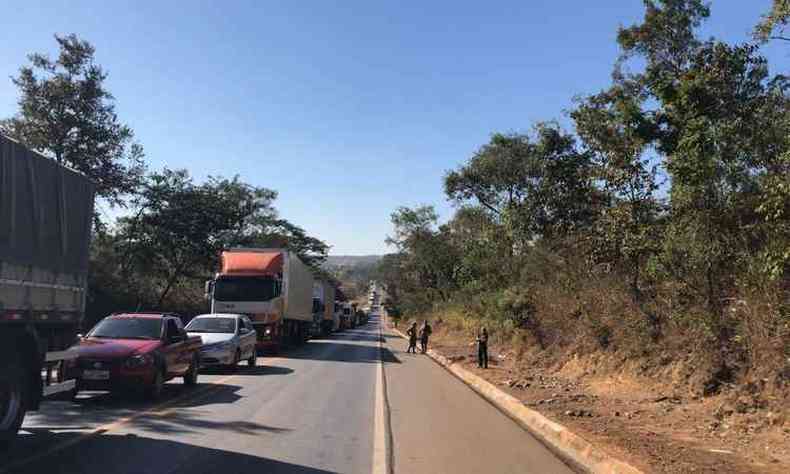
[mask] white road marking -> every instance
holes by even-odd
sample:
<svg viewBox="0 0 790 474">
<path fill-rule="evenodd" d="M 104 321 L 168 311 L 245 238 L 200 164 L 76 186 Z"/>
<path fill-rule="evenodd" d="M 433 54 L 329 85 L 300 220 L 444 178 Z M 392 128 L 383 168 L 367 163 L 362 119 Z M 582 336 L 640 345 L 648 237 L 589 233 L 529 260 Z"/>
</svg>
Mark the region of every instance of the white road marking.
<svg viewBox="0 0 790 474">
<path fill-rule="evenodd" d="M 389 474 L 386 432 L 386 417 L 384 376 L 383 355 L 382 346 L 383 342 L 381 323 L 381 318 L 379 321 L 379 357 L 378 364 L 376 368 L 376 389 L 375 400 L 374 443 L 372 469 L 372 474 Z"/>
</svg>

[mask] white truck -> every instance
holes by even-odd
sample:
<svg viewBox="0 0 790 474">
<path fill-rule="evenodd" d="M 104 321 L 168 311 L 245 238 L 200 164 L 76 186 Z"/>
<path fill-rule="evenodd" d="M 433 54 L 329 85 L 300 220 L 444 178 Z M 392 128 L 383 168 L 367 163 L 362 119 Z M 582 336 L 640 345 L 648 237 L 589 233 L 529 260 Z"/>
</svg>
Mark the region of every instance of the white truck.
<svg viewBox="0 0 790 474">
<path fill-rule="evenodd" d="M 65 380 L 64 375 L 75 358 L 67 349 L 74 341 L 85 312 L 89 251 L 95 187 L 88 178 L 26 148 L 12 140 L 0 135 L 0 448 L 9 446 L 20 426 L 27 411 L 37 409 L 44 396 L 75 390 L 75 380 Z"/>
<path fill-rule="evenodd" d="M 301 261 L 295 253 L 281 248 L 258 249 L 252 248 L 237 248 L 223 251 L 221 255 L 221 267 L 214 279 L 206 282 L 206 295 L 210 302 L 212 313 L 225 313 L 246 314 L 250 319 L 257 332 L 257 350 L 262 353 L 277 353 L 283 344 L 297 344 L 305 341 L 309 338 L 313 321 L 313 275 L 310 268 Z"/>
</svg>

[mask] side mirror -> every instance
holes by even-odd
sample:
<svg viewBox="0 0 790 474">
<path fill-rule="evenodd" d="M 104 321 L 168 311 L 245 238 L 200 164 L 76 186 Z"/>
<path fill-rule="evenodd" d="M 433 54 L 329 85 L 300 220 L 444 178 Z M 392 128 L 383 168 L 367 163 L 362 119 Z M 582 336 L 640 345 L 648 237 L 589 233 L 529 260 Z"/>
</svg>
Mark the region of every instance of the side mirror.
<svg viewBox="0 0 790 474">
<path fill-rule="evenodd" d="M 211 294 L 213 287 L 213 280 L 209 280 L 204 282 L 204 297 L 207 301 L 211 298 Z"/>
</svg>

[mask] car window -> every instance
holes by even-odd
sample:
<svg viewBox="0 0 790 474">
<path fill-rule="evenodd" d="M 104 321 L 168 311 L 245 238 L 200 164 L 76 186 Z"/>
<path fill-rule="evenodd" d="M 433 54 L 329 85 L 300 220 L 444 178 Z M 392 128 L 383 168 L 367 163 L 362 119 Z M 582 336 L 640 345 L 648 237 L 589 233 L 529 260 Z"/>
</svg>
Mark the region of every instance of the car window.
<svg viewBox="0 0 790 474">
<path fill-rule="evenodd" d="M 166 324 L 166 330 L 168 339 L 175 336 L 182 334 L 178 326 L 174 318 L 168 318 Z"/>
<path fill-rule="evenodd" d="M 193 319 L 187 326 L 187 331 L 195 333 L 234 333 L 236 330 L 236 319 L 228 317 L 203 317 Z"/>
<path fill-rule="evenodd" d="M 125 317 L 121 318 L 107 318 L 101 321 L 89 332 L 88 337 L 101 338 L 136 339 L 159 339 L 161 335 L 162 320 L 155 318 L 136 318 Z"/>
</svg>

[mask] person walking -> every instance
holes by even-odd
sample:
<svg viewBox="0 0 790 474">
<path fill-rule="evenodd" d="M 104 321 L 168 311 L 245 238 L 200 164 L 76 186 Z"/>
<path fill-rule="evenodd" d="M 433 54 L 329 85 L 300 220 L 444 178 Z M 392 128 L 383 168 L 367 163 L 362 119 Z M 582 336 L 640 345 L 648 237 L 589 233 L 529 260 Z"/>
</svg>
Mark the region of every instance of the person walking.
<svg viewBox="0 0 790 474">
<path fill-rule="evenodd" d="M 432 332 L 432 329 L 427 320 L 425 320 L 422 327 L 420 331 L 420 335 L 421 351 L 422 353 L 426 353 L 428 345 L 429 338 Z"/>
<path fill-rule="evenodd" d="M 407 350 L 407 353 L 411 352 L 416 354 L 417 334 L 418 336 L 417 328 L 417 324 L 415 320 L 407 331 L 407 335 L 409 336 L 409 346 Z"/>
<path fill-rule="evenodd" d="M 480 332 L 479 332 L 477 337 L 478 353 L 478 367 L 488 369 L 488 351 L 487 347 L 488 341 L 488 335 L 487 330 L 484 326 Z"/>
</svg>

